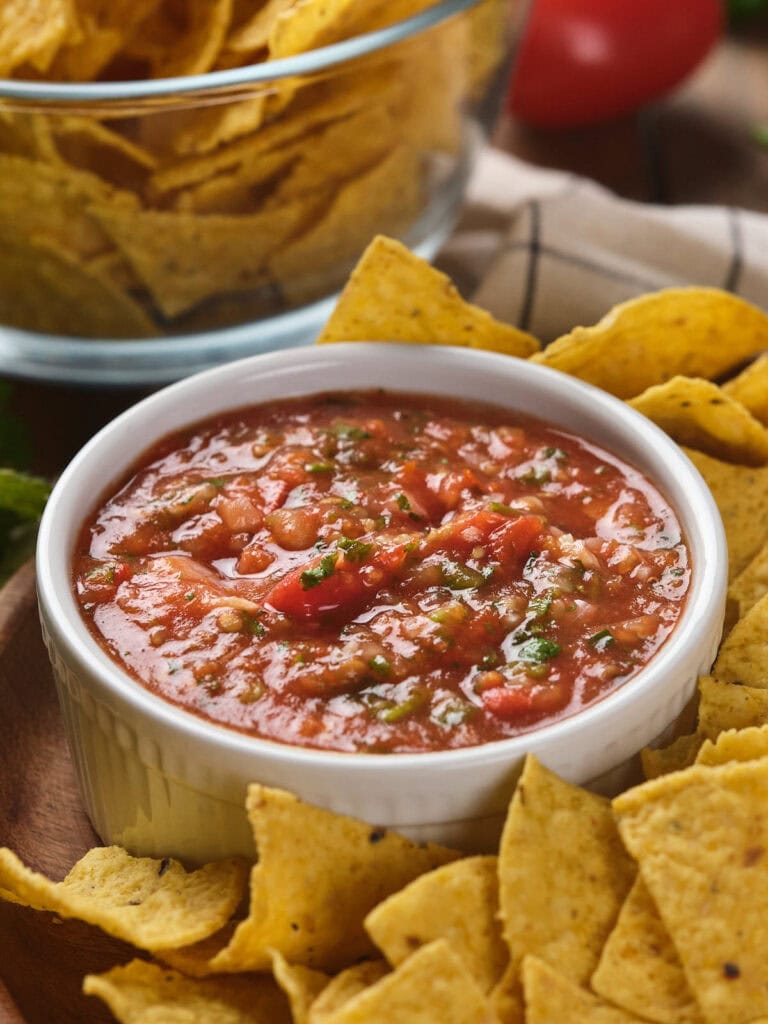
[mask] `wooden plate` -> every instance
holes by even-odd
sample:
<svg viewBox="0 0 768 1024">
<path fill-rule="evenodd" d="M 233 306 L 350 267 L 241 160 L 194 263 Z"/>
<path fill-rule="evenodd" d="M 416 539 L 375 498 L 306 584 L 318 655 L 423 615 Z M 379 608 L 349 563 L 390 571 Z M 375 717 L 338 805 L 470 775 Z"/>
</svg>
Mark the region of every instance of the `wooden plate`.
<svg viewBox="0 0 768 1024">
<path fill-rule="evenodd" d="M 33 564 L 29 562 L 0 590 L 0 845 L 12 848 L 29 866 L 60 880 L 79 857 L 99 842 L 83 810 L 66 744 L 51 672 L 37 617 Z M 114 1021 L 98 1000 L 82 996 L 80 989 L 84 975 L 130 960 L 137 951 L 87 925 L 0 901 L 0 1024 L 77 1024 Z"/>
</svg>

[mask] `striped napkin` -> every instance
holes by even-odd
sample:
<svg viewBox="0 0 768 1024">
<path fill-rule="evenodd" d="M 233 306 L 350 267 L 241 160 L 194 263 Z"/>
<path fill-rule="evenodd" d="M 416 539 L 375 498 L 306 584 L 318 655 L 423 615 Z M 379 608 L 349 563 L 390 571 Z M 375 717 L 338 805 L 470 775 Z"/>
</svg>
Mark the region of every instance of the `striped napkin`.
<svg viewBox="0 0 768 1024">
<path fill-rule="evenodd" d="M 724 288 L 764 308 L 768 308 L 768 217 L 741 209 L 712 206 L 656 206 L 621 199 L 594 182 L 563 173 L 533 167 L 489 147 L 481 155 L 469 189 L 464 216 L 436 263 L 456 281 L 464 294 L 502 320 L 517 325 L 547 342 L 579 325 L 589 325 L 600 319 L 612 306 L 641 293 L 660 288 L 699 285 Z"/>
</svg>

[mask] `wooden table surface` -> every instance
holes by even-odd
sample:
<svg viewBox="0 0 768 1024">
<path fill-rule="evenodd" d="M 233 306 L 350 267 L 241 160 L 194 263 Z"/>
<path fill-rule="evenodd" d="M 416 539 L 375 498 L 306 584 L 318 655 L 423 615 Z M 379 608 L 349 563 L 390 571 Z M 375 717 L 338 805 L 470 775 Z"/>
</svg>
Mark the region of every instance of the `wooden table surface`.
<svg viewBox="0 0 768 1024">
<path fill-rule="evenodd" d="M 768 146 L 758 146 L 753 133 L 758 125 L 768 126 L 768 16 L 750 19 L 742 29 L 731 33 L 686 84 L 669 97 L 638 114 L 586 129 L 563 131 L 532 130 L 503 118 L 495 138 L 496 144 L 534 164 L 559 168 L 596 179 L 619 194 L 638 200 L 665 204 L 704 203 L 735 205 L 768 213 Z M 32 434 L 35 470 L 49 475 L 55 473 L 99 427 L 145 394 L 137 390 L 84 390 L 19 382 L 13 386 L 13 409 L 27 424 Z"/>
</svg>

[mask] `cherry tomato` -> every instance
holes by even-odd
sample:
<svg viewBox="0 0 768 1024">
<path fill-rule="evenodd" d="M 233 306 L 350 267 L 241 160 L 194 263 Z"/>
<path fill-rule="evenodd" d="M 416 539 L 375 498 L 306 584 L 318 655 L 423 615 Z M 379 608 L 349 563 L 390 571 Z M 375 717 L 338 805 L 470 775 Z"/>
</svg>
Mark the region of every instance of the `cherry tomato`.
<svg viewBox="0 0 768 1024">
<path fill-rule="evenodd" d="M 510 88 L 509 108 L 521 120 L 538 126 L 565 127 L 596 123 L 633 110 L 673 88 L 700 63 L 721 35 L 725 14 L 720 0 L 534 0 L 522 40 Z"/>
</svg>

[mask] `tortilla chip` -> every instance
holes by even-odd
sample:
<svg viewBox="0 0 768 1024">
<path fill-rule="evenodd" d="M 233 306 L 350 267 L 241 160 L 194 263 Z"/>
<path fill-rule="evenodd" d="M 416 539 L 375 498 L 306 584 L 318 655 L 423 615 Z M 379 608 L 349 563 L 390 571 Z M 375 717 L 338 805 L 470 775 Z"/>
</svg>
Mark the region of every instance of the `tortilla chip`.
<svg viewBox="0 0 768 1024">
<path fill-rule="evenodd" d="M 0 322 L 23 329 L 45 333 L 102 338 L 142 338 L 156 335 L 161 332 L 137 302 L 114 285 L 109 278 L 100 276 L 98 269 L 81 263 L 52 240 L 34 235 L 28 243 L 0 231 Z"/>
<path fill-rule="evenodd" d="M 389 25 L 417 13 L 433 4 L 435 0 L 322 0 L 304 0 L 280 12 L 272 24 L 269 39 L 269 50 L 271 59 L 286 57 L 305 52 L 350 38 L 356 35 Z"/>
<path fill-rule="evenodd" d="M 100 998 L 122 1024 L 190 1024 L 194 1021 L 212 1024 L 291 1024 L 292 1017 L 286 998 L 271 977 L 213 979 L 202 981 L 190 979 L 174 971 L 140 960 L 133 960 L 127 965 L 116 967 L 103 974 L 86 976 L 83 985 L 83 993 Z"/>
<path fill-rule="evenodd" d="M 697 760 L 697 764 L 712 766 L 725 764 L 731 762 L 745 762 L 768 757 L 768 726 L 763 726 L 722 732 L 715 741 L 707 740 L 702 747 Z"/>
<path fill-rule="evenodd" d="M 768 468 L 747 468 L 730 465 L 690 449 L 684 450 L 704 478 L 710 489 L 723 519 L 729 551 L 729 581 L 740 574 L 768 539 Z"/>
<path fill-rule="evenodd" d="M 266 970 L 271 964 L 270 950 L 278 950 L 289 962 L 324 970 L 337 970 L 374 951 L 363 927 L 364 917 L 377 903 L 425 872 L 457 858 L 456 852 L 430 844 L 419 846 L 401 836 L 303 803 L 290 793 L 253 784 L 248 790 L 247 809 L 260 859 L 251 874 L 251 897 L 249 918 L 240 924 L 230 945 L 215 958 L 211 966 L 217 971 Z"/>
<path fill-rule="evenodd" d="M 59 155 L 50 125 L 50 118 L 36 111 L 24 112 L 13 112 L 0 109 L 0 152 L 7 155 L 24 157 L 33 161 L 50 162 L 59 162 Z"/>
<path fill-rule="evenodd" d="M 213 960 L 217 954 L 228 945 L 240 920 L 231 920 L 225 926 L 206 938 L 195 943 L 171 949 L 154 951 L 155 957 L 171 967 L 190 977 L 199 978 L 208 977 L 216 973 L 211 966 Z"/>
<path fill-rule="evenodd" d="M 704 737 L 710 740 L 715 740 L 721 732 L 733 729 L 740 729 L 768 724 L 768 689 L 723 682 L 707 676 L 700 679 L 699 684 L 701 696 L 699 710 L 699 720 L 698 731 Z"/>
<path fill-rule="evenodd" d="M 297 0 L 268 0 L 258 7 L 245 22 L 239 24 L 236 30 L 230 33 L 225 44 L 227 50 L 240 54 L 253 52 L 267 49 L 273 27 L 278 17 L 296 4 Z"/>
<path fill-rule="evenodd" d="M 160 5 L 153 18 L 141 31 L 142 37 L 157 38 L 164 44 L 154 52 L 149 51 L 152 77 L 161 78 L 204 74 L 212 69 L 223 46 L 232 18 L 233 0 L 180 0 L 173 10 L 170 5 Z"/>
<path fill-rule="evenodd" d="M 624 843 L 640 864 L 641 873 L 680 957 L 689 984 L 707 1020 L 721 1024 L 740 1024 L 768 1011 L 768 919 L 764 911 L 768 901 L 768 759 L 713 767 L 697 766 L 635 788 L 617 798 L 613 804 Z"/>
<path fill-rule="evenodd" d="M 338 1010 L 352 999 L 391 972 L 384 960 L 373 960 L 357 964 L 341 972 L 333 978 L 311 1006 L 307 1024 L 325 1024 Z"/>
<path fill-rule="evenodd" d="M 549 346 L 534 360 L 587 381 L 621 398 L 628 399 L 679 374 L 714 379 L 768 347 L 768 316 L 756 307 L 729 293 L 709 288 L 681 288 L 663 290 L 638 297 L 616 306 L 594 327 L 578 327 Z"/>
<path fill-rule="evenodd" d="M 299 965 L 292 965 L 279 953 L 272 950 L 272 968 L 274 977 L 289 1002 L 294 1024 L 309 1024 L 309 1009 L 331 980 L 327 974 Z"/>
<path fill-rule="evenodd" d="M 364 921 L 367 932 L 392 965 L 396 967 L 421 947 L 438 938 L 445 938 L 460 956 L 482 990 L 487 993 L 499 980 L 509 959 L 498 919 L 498 901 L 497 858 L 492 856 L 478 856 L 459 860 L 422 876 L 375 908 Z"/>
<path fill-rule="evenodd" d="M 69 918 L 73 917 L 99 927 L 109 934 L 149 951 L 173 948 L 203 939 L 221 928 L 234 912 L 243 895 L 247 869 L 244 860 L 228 859 L 188 873 L 177 861 L 169 859 L 135 858 L 119 847 L 93 848 L 76 864 L 62 882 L 56 883 L 29 869 L 9 850 L 0 848 L 0 885 L 28 905 Z"/>
<path fill-rule="evenodd" d="M 220 293 L 253 290 L 266 282 L 264 263 L 269 253 L 299 228 L 312 213 L 312 207 L 304 200 L 286 206 L 239 217 L 216 215 L 202 217 L 168 211 L 130 211 L 116 205 L 93 204 L 90 210 L 148 289 L 163 314 L 172 317 L 184 312 L 205 299 Z"/>
<path fill-rule="evenodd" d="M 112 247 L 109 239 L 96 220 L 86 212 L 88 204 L 94 200 L 124 203 L 131 211 L 137 206 L 133 197 L 126 193 L 117 193 L 94 175 L 62 166 L 56 166 L 0 153 L 0 232 L 19 236 L 20 243 L 27 244 L 34 237 L 47 239 L 52 245 L 76 257 L 89 258 L 104 252 Z"/>
<path fill-rule="evenodd" d="M 110 63 L 121 50 L 127 41 L 159 4 L 159 0 L 76 0 L 76 30 L 71 33 L 68 44 L 62 47 L 51 67 L 49 77 L 55 80 L 90 81 L 97 77 Z"/>
<path fill-rule="evenodd" d="M 641 752 L 641 758 L 643 770 L 646 779 L 653 779 L 670 772 L 678 771 L 690 766 L 695 762 L 696 756 L 705 738 L 697 733 L 677 737 L 671 744 L 663 748 L 644 748 Z"/>
<path fill-rule="evenodd" d="M 717 385 L 702 379 L 677 376 L 663 384 L 652 387 L 628 402 L 631 406 L 652 420 L 677 442 L 705 452 L 713 457 L 748 465 L 763 465 L 768 459 L 768 430 L 748 412 L 746 408 L 723 392 Z"/>
<path fill-rule="evenodd" d="M 738 610 L 738 617 L 743 618 L 752 607 L 764 596 L 768 593 L 768 544 L 766 542 L 747 566 L 731 584 L 728 591 L 729 598 L 736 603 Z"/>
<path fill-rule="evenodd" d="M 759 600 L 749 611 L 745 617 L 738 622 L 722 645 L 712 671 L 714 677 L 723 682 L 740 684 L 760 688 L 768 688 L 768 595 Z"/>
<path fill-rule="evenodd" d="M 0 77 L 9 77 L 12 72 L 21 65 L 29 63 L 40 72 L 45 72 L 73 26 L 74 16 L 72 0 L 6 0 L 0 9 Z"/>
<path fill-rule="evenodd" d="M 446 344 L 485 349 L 525 357 L 537 348 L 538 344 L 532 336 L 495 320 L 487 312 L 465 302 L 448 278 L 393 239 L 378 236 L 369 246 L 354 271 L 342 294 L 330 319 L 317 340 L 322 343 L 354 340 Z"/>
<path fill-rule="evenodd" d="M 174 205 L 177 210 L 185 212 L 210 214 L 208 213 L 240 214 L 252 212 L 258 207 L 276 180 L 287 173 L 296 160 L 302 147 L 296 143 L 264 154 L 261 160 L 250 164 L 242 165 L 230 173 L 221 174 L 182 190 L 176 194 Z"/>
<path fill-rule="evenodd" d="M 642 879 L 638 877 L 622 908 L 618 920 L 603 949 L 600 961 L 591 980 L 592 989 L 607 1001 L 659 1024 L 703 1024 L 704 1019 L 689 988 L 676 950 Z"/>
<path fill-rule="evenodd" d="M 622 847 L 607 800 L 566 783 L 529 755 L 512 801 L 502 835 L 499 858 L 500 915 L 510 955 L 510 966 L 493 997 L 502 1019 L 520 1020 L 521 995 L 519 970 L 524 957 L 531 953 L 555 965 L 574 982 L 586 984 L 596 966 L 603 946 L 635 877 L 634 865 Z"/>
<path fill-rule="evenodd" d="M 337 1011 L 322 1018 L 322 1024 L 371 1024 L 375 1021 L 385 1021 L 389 1024 L 491 1024 L 494 1019 L 487 1001 L 459 958 L 444 939 L 423 947 L 397 969 L 344 1003 Z M 319 1024 L 311 1010 L 309 1024 Z"/>
<path fill-rule="evenodd" d="M 90 117 L 59 116 L 51 119 L 51 132 L 56 146 L 58 161 L 96 175 L 101 179 L 118 188 L 136 190 L 143 187 L 151 170 L 157 165 L 157 158 L 149 151 L 117 131 Z"/>
<path fill-rule="evenodd" d="M 384 227 L 396 233 L 406 230 L 416 218 L 422 201 L 421 163 L 410 148 L 398 146 L 382 161 L 342 186 L 336 194 L 322 219 L 275 254 L 269 262 L 269 269 L 291 306 L 327 295 L 339 286 L 372 237 Z"/>
<path fill-rule="evenodd" d="M 768 426 L 768 354 L 763 354 L 756 359 L 734 378 L 723 384 L 722 389 L 730 397 L 740 402 L 751 412 L 754 417 L 764 424 Z"/>
<path fill-rule="evenodd" d="M 261 93 L 237 102 L 193 109 L 173 133 L 171 144 L 174 151 L 182 155 L 208 152 L 216 148 L 257 130 L 264 121 L 267 98 L 267 93 Z"/>
<path fill-rule="evenodd" d="M 529 956 L 524 959 L 522 970 L 525 992 L 526 1024 L 597 1024 L 643 1024 L 643 1019 L 603 1002 L 537 957 Z"/>
</svg>

